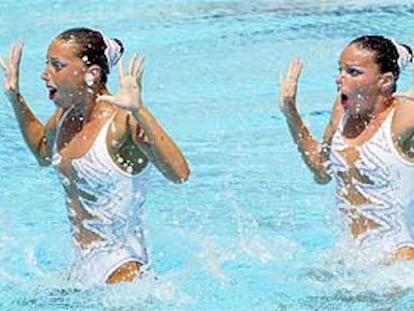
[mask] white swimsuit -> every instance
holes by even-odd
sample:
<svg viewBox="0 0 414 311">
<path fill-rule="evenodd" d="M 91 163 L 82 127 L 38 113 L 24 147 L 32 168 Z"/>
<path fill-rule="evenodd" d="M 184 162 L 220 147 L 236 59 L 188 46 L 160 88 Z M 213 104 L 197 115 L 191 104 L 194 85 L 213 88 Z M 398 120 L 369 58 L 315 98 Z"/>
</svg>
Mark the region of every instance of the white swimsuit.
<svg viewBox="0 0 414 311">
<path fill-rule="evenodd" d="M 330 168 L 336 180 L 336 194 L 338 206 L 345 214 L 346 220 L 351 224 L 352 218 L 361 216 L 371 221 L 377 225 L 374 229 L 369 229 L 356 238 L 357 244 L 364 249 L 372 248 L 383 252 L 382 256 L 389 256 L 399 248 L 406 246 L 414 247 L 414 163 L 406 160 L 399 154 L 394 145 L 391 135 L 391 125 L 394 112 L 394 108 L 381 125 L 373 137 L 360 146 L 355 147 L 358 156 L 353 163 L 348 163 L 342 152 L 349 147 L 342 136 L 344 121 L 343 117 L 333 137 L 330 159 Z M 361 204 L 353 205 L 347 200 L 347 196 L 351 190 L 362 199 Z M 348 178 L 353 178 L 351 183 L 343 181 Z"/>
<path fill-rule="evenodd" d="M 112 116 L 102 128 L 91 147 L 85 155 L 77 159 L 62 160 L 57 152 L 55 142 L 53 164 L 57 170 L 63 186 L 72 193 L 78 193 L 78 201 L 68 199 L 67 203 L 68 215 L 72 225 L 71 229 L 77 252 L 71 278 L 85 286 L 104 284 L 108 277 L 119 267 L 126 262 L 135 261 L 143 264 L 147 263 L 147 254 L 144 246 L 143 235 L 141 227 L 141 208 L 145 199 L 150 166 L 148 165 L 138 174 L 132 175 L 120 169 L 113 161 L 108 152 L 106 144 L 106 134 L 113 118 Z M 92 235 L 93 239 L 88 240 Z"/>
</svg>

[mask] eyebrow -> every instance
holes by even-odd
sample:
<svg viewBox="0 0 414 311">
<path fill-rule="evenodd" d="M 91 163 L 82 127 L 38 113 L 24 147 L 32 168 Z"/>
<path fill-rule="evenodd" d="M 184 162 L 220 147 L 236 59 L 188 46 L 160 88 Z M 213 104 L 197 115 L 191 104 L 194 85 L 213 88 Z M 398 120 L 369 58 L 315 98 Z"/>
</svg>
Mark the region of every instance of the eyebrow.
<svg viewBox="0 0 414 311">
<path fill-rule="evenodd" d="M 339 60 L 338 65 L 340 66 L 342 65 L 350 67 L 350 66 L 357 67 L 362 67 L 362 65 L 360 64 L 353 64 L 355 63 L 347 64 L 348 63 L 342 64 Z"/>
<path fill-rule="evenodd" d="M 68 63 L 69 61 L 62 58 L 51 56 L 53 57 L 46 57 L 47 60 L 56 61 L 58 61 L 64 63 Z"/>
</svg>

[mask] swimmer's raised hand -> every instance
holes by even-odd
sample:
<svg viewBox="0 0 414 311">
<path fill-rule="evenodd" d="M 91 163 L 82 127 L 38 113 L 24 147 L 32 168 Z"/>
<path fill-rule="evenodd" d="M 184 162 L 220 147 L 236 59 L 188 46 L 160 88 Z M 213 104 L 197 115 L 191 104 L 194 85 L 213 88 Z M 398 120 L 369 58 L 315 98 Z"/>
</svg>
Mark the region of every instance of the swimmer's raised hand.
<svg viewBox="0 0 414 311">
<path fill-rule="evenodd" d="M 282 73 L 280 76 L 280 87 L 279 106 L 282 112 L 287 112 L 288 108 L 296 105 L 296 101 L 297 85 L 298 81 L 303 65 L 301 58 L 294 58 L 290 63 L 290 64 L 285 78 Z"/>
<path fill-rule="evenodd" d="M 19 70 L 20 62 L 22 54 L 23 46 L 23 42 L 18 42 L 13 44 L 9 50 L 7 62 L 0 56 L 0 66 L 4 73 L 4 82 L 3 84 L 6 95 L 10 98 L 14 98 L 19 92 Z"/>
<path fill-rule="evenodd" d="M 411 86 L 409 90 L 405 92 L 394 92 L 392 95 L 392 97 L 397 98 L 399 98 L 403 100 L 407 100 L 414 101 L 414 62 L 412 62 L 411 65 L 412 75 L 412 79 Z"/>
<path fill-rule="evenodd" d="M 102 95 L 98 96 L 97 101 L 99 102 L 104 101 L 108 102 L 128 111 L 137 112 L 143 105 L 141 94 L 141 80 L 144 67 L 143 68 L 143 64 L 144 56 L 138 56 L 134 54 L 130 59 L 128 68 L 125 73 L 122 64 L 122 58 L 118 63 L 118 72 L 120 85 L 117 94 L 113 95 Z"/>
</svg>

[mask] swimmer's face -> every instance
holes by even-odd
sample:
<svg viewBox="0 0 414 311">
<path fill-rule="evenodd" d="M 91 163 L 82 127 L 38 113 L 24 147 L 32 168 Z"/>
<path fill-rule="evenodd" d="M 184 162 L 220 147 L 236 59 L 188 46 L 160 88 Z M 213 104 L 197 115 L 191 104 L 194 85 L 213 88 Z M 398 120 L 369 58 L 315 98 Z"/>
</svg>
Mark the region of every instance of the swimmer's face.
<svg viewBox="0 0 414 311">
<path fill-rule="evenodd" d="M 339 73 L 336 79 L 337 87 L 341 97 L 344 108 L 349 111 L 354 115 L 364 114 L 368 111 L 373 108 L 380 95 L 382 76 L 378 66 L 375 61 L 375 57 L 374 52 L 362 48 L 355 44 L 351 44 L 345 48 L 340 57 L 339 64 Z"/>
<path fill-rule="evenodd" d="M 76 43 L 70 41 L 58 40 L 60 39 L 52 41 L 47 51 L 46 62 L 46 68 L 40 77 L 46 82 L 46 86 L 49 91 L 49 98 L 54 101 L 56 105 L 64 108 L 68 108 L 81 102 L 86 93 L 86 86 L 84 77 L 87 68 L 84 63 L 76 54 Z"/>
</svg>

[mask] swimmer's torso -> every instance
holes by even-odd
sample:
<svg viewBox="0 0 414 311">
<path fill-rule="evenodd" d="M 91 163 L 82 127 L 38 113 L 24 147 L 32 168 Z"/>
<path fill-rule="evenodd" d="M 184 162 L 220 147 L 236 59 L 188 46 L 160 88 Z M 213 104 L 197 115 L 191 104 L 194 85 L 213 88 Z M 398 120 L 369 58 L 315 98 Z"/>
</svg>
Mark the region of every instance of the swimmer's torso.
<svg viewBox="0 0 414 311">
<path fill-rule="evenodd" d="M 137 161 L 141 167 L 132 167 L 131 163 L 123 160 L 121 155 L 114 156 L 109 152 L 107 142 L 112 130 L 114 114 L 103 114 L 102 118 L 93 120 L 78 134 L 71 139 L 69 143 L 59 149 L 59 141 L 64 135 L 63 130 L 59 129 L 53 154 L 53 162 L 67 195 L 67 203 L 68 215 L 71 222 L 73 237 L 82 252 L 88 252 L 92 247 L 119 248 L 126 246 L 133 248 L 143 257 L 141 261 L 146 262 L 146 255 L 142 240 L 141 223 L 140 219 L 141 207 L 145 199 L 149 170 L 149 166 L 145 157 Z M 65 117 L 61 117 L 64 123 Z"/>
<path fill-rule="evenodd" d="M 352 146 L 342 137 L 344 119 L 343 117 L 332 139 L 330 159 L 330 170 L 336 181 L 336 195 L 339 208 L 345 215 L 353 236 L 361 245 L 368 244 L 372 242 L 385 243 L 391 252 L 401 247 L 414 246 L 414 163 L 403 158 L 397 151 L 391 136 L 391 126 L 394 110 L 393 108 L 370 139 L 359 145 Z"/>
</svg>

